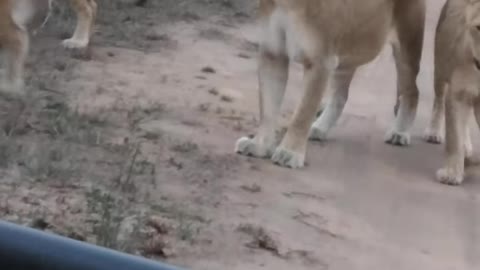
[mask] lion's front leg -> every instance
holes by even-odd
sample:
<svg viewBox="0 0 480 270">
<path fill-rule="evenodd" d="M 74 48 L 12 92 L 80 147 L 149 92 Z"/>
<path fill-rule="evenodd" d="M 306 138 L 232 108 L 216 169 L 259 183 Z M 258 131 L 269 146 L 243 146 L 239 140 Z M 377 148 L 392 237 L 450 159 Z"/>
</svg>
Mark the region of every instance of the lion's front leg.
<svg viewBox="0 0 480 270">
<path fill-rule="evenodd" d="M 305 65 L 305 91 L 300 103 L 297 107 L 296 111 L 285 135 L 282 141 L 273 154 L 272 159 L 274 163 L 283 167 L 294 168 L 302 168 L 305 164 L 305 157 L 310 127 L 315 117 L 317 109 L 326 88 L 329 74 L 329 71 L 322 59 L 311 65 Z"/>
<path fill-rule="evenodd" d="M 276 136 L 277 123 L 280 113 L 281 106 L 286 88 L 288 77 L 288 71 L 289 61 L 286 56 L 274 54 L 269 52 L 261 48 L 259 59 L 259 70 L 258 70 L 260 94 L 260 107 L 261 123 L 257 134 L 253 137 L 242 137 L 236 143 L 235 152 L 244 155 L 265 158 L 270 158 L 278 143 Z"/>
<path fill-rule="evenodd" d="M 468 116 L 471 109 L 469 102 L 464 99 L 457 98 L 456 89 L 452 89 L 449 93 L 446 102 L 445 120 L 446 134 L 446 150 L 447 158 L 446 165 L 437 172 L 437 180 L 442 183 L 450 185 L 460 185 L 463 181 L 465 168 L 464 164 L 466 156 L 466 147 Z"/>
</svg>

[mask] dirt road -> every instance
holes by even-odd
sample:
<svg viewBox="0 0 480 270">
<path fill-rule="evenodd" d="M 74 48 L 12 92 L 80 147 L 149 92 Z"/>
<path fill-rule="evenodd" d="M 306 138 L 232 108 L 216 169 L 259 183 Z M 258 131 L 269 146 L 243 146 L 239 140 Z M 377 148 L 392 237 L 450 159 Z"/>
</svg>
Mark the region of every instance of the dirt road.
<svg viewBox="0 0 480 270">
<path fill-rule="evenodd" d="M 53 22 L 35 38 L 39 47 L 34 50 L 29 68 L 33 105 L 23 112 L 17 125 L 5 129 L 1 148 L 5 154 L 0 157 L 3 177 L 0 181 L 0 214 L 4 218 L 107 246 L 168 261 L 193 269 L 305 269 L 474 270 L 480 267 L 480 170 L 473 170 L 462 187 L 448 187 L 434 182 L 434 173 L 443 161 L 442 147 L 424 143 L 421 138 L 428 119 L 433 98 L 432 79 L 432 43 L 434 27 L 443 1 L 429 0 L 426 41 L 419 83 L 421 87 L 420 107 L 413 134 L 413 145 L 404 149 L 383 144 L 383 137 L 392 120 L 395 91 L 395 71 L 389 47 L 374 62 L 362 68 L 352 83 L 351 95 L 344 113 L 327 143 L 310 143 L 307 156 L 308 166 L 301 170 L 288 170 L 274 166 L 268 161 L 245 158 L 232 153 L 236 139 L 255 130 L 258 116 L 258 98 L 255 55 L 256 30 L 250 7 L 242 1 L 165 1 L 151 1 L 144 9 L 122 0 L 115 4 L 102 3 L 97 33 L 89 57 L 71 55 L 58 48 L 58 36 L 63 26 Z M 300 69 L 296 65 L 292 70 L 284 116 L 289 116 L 299 97 L 301 85 Z M 3 102 L 1 106 L 7 120 L 14 105 Z M 69 17 L 60 13 L 56 22 Z"/>
</svg>

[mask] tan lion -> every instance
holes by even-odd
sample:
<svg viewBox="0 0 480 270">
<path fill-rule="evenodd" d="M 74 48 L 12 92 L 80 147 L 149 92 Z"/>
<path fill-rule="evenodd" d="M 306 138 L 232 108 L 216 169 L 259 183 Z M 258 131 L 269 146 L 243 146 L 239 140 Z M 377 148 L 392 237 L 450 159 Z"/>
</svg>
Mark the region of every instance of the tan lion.
<svg viewBox="0 0 480 270">
<path fill-rule="evenodd" d="M 426 138 L 431 142 L 440 143 L 443 138 L 442 121 L 445 112 L 446 149 L 447 155 L 446 166 L 437 172 L 437 178 L 440 182 L 451 185 L 460 185 L 464 178 L 465 164 L 477 164 L 478 160 L 473 157 L 473 150 L 468 125 L 472 111 L 475 112 L 477 122 L 480 126 L 480 0 L 448 0 L 444 6 L 437 27 L 435 43 L 435 99 L 432 120 Z"/>
<path fill-rule="evenodd" d="M 52 4 L 52 0 L 0 0 L 0 46 L 4 51 L 6 55 L 6 79 L 1 81 L 0 90 L 5 93 L 16 95 L 23 95 L 24 71 L 23 71 L 25 62 L 29 49 L 29 32 L 38 28 L 47 20 Z M 68 48 L 84 48 L 88 45 L 92 31 L 97 9 L 97 5 L 95 0 L 70 0 L 78 18 L 76 28 L 72 38 L 63 41 L 63 45 Z"/>
<path fill-rule="evenodd" d="M 308 138 L 315 140 L 323 140 L 339 118 L 347 101 L 350 83 L 357 68 L 373 60 L 379 53 L 390 36 L 396 37 L 392 42 L 398 77 L 397 85 L 398 111 L 396 119 L 386 138 L 387 143 L 404 146 L 410 143 L 409 131 L 415 118 L 419 94 L 416 82 L 422 50 L 425 20 L 425 0 L 260 0 L 259 15 L 262 32 L 260 44 L 258 77 L 259 77 L 261 123 L 257 134 L 253 137 L 241 137 L 236 144 L 236 152 L 257 157 L 271 158 L 273 162 L 284 167 L 299 168 L 304 166 Z M 289 65 L 290 61 L 299 61 L 304 67 L 305 91 L 286 133 L 280 143 L 276 136 L 277 122 L 286 87 Z M 313 122 L 329 79 L 332 90 L 328 103 L 318 119 Z"/>
</svg>

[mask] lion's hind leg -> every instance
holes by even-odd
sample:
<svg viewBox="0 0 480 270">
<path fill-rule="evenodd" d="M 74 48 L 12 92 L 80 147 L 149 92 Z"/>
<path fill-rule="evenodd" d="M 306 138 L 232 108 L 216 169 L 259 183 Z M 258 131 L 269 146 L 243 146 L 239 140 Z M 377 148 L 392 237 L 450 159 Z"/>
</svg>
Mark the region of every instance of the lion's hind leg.
<svg viewBox="0 0 480 270">
<path fill-rule="evenodd" d="M 95 0 L 70 0 L 72 6 L 75 11 L 77 18 L 77 22 L 76 26 L 75 31 L 72 37 L 63 41 L 63 45 L 67 48 L 76 49 L 82 49 L 87 47 L 90 41 L 90 38 L 92 34 L 97 11 L 97 5 Z"/>
</svg>

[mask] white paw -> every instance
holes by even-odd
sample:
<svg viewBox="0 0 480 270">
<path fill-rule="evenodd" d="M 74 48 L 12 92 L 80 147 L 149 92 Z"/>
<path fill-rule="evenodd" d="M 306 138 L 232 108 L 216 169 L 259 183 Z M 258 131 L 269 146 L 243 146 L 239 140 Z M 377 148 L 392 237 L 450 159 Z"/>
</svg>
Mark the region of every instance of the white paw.
<svg viewBox="0 0 480 270">
<path fill-rule="evenodd" d="M 386 134 L 385 142 L 392 145 L 401 146 L 408 146 L 410 143 L 410 136 L 408 133 L 404 133 L 392 131 Z"/>
<path fill-rule="evenodd" d="M 309 138 L 310 140 L 319 141 L 324 141 L 328 138 L 327 137 L 328 132 L 324 130 L 314 126 L 312 126 L 310 130 Z"/>
<path fill-rule="evenodd" d="M 273 146 L 270 150 L 269 147 L 264 146 L 257 142 L 256 138 L 243 137 L 239 139 L 238 139 L 235 146 L 235 152 L 242 155 L 257 157 L 262 158 L 267 158 L 271 156 L 273 151 Z"/>
<path fill-rule="evenodd" d="M 442 132 L 431 130 L 429 127 L 425 133 L 424 137 L 425 141 L 426 141 L 433 144 L 442 144 L 443 142 L 443 135 L 440 133 Z"/>
<path fill-rule="evenodd" d="M 305 153 L 300 153 L 292 151 L 289 150 L 282 147 L 278 147 L 275 151 L 271 159 L 275 164 L 280 166 L 289 168 L 296 169 L 304 167 L 305 155 Z"/>
<path fill-rule="evenodd" d="M 65 48 L 72 49 L 83 49 L 87 47 L 88 45 L 88 40 L 80 40 L 71 38 L 63 41 L 62 44 Z"/>
<path fill-rule="evenodd" d="M 437 180 L 437 181 L 443 184 L 456 186 L 461 184 L 463 181 L 464 177 L 464 173 L 454 169 L 448 167 L 438 170 L 436 174 Z"/>
</svg>

